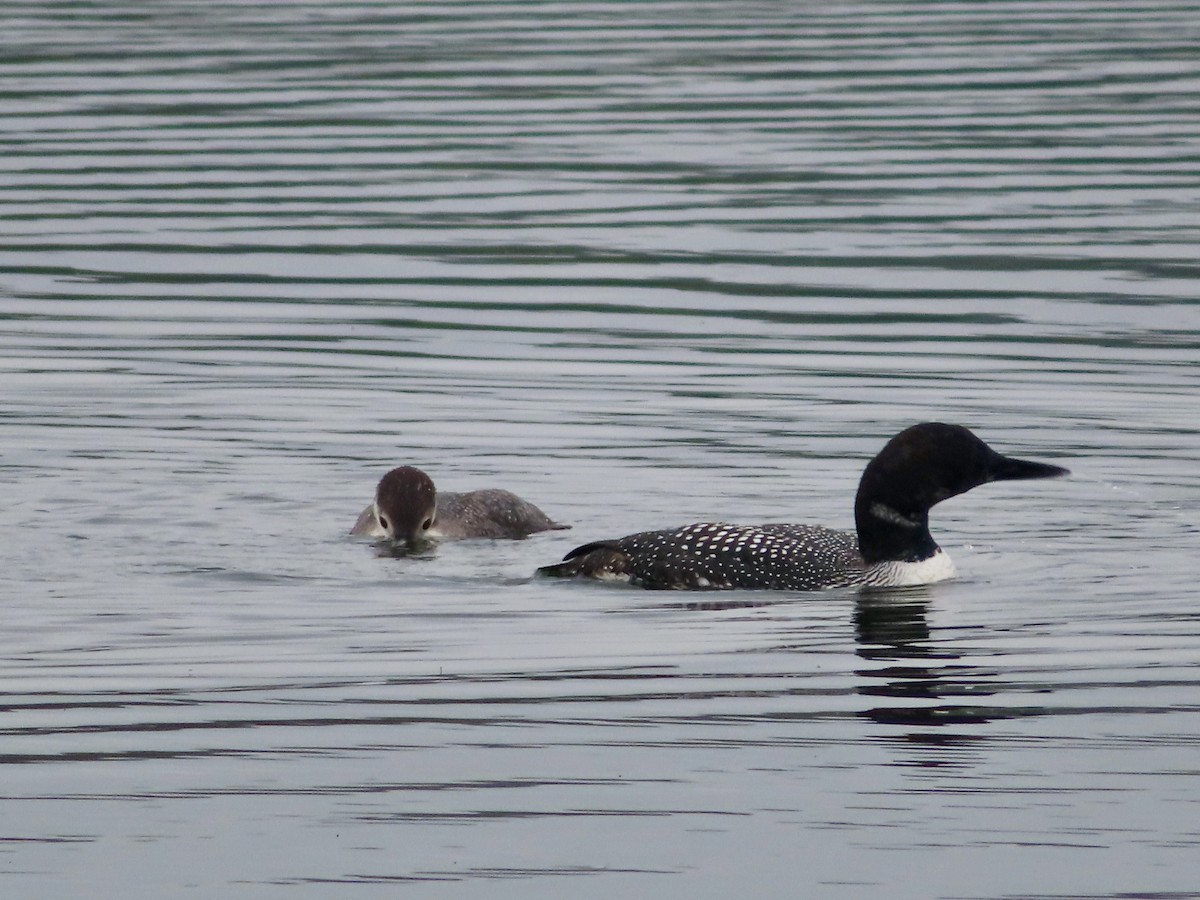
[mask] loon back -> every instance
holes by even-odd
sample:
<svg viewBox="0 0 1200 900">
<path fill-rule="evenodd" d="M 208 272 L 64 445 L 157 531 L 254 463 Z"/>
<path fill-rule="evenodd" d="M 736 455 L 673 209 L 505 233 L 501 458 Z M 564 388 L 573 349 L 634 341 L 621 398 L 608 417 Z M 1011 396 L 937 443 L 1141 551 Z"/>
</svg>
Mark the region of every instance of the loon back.
<svg viewBox="0 0 1200 900">
<path fill-rule="evenodd" d="M 989 481 L 1043 478 L 1068 474 L 1059 467 L 1001 456 L 963 426 L 923 422 L 896 435 L 865 468 L 855 502 L 856 535 L 817 526 L 784 524 L 745 526 L 704 522 L 670 530 L 640 532 L 619 539 L 587 543 L 569 552 L 562 562 L 537 570 L 544 575 L 626 581 L 642 587 L 672 589 L 764 589 L 805 590 L 854 585 L 887 586 L 926 584 L 954 577 L 956 568 L 928 532 L 928 511 L 934 504 Z"/>
<path fill-rule="evenodd" d="M 618 580 L 653 589 L 715 589 L 742 588 L 805 590 L 859 583 L 865 570 L 856 540 L 852 534 L 816 526 L 778 524 L 757 526 L 741 526 L 724 523 L 699 523 L 671 530 L 641 532 L 617 540 L 593 542 L 572 550 L 562 563 L 539 569 L 542 574 L 564 577 L 581 576 L 605 580 Z"/>
<path fill-rule="evenodd" d="M 554 521 L 535 505 L 506 490 L 500 489 L 483 489 L 464 493 L 442 493 L 438 496 L 436 516 L 433 527 L 436 538 L 443 540 L 470 538 L 522 538 L 534 533 L 550 530 L 565 530 L 571 527 Z"/>
</svg>

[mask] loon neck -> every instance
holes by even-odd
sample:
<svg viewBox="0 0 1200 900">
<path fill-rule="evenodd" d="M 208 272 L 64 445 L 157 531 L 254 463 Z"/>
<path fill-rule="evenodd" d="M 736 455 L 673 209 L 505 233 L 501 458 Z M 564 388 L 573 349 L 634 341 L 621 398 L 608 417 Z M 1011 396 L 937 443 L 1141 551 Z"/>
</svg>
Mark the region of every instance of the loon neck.
<svg viewBox="0 0 1200 900">
<path fill-rule="evenodd" d="M 855 500 L 855 516 L 861 556 L 868 565 L 883 562 L 916 562 L 931 558 L 939 550 L 928 529 L 928 511 L 937 503 L 992 481 L 1044 478 L 1066 474 L 1065 468 L 1002 456 L 964 427 L 930 422 L 912 426 L 893 437 L 865 467 Z"/>
<path fill-rule="evenodd" d="M 855 508 L 856 527 L 861 556 L 868 565 L 890 561 L 913 562 L 927 559 L 935 555 L 939 549 L 928 529 L 928 510 L 900 511 L 880 499 L 864 496 L 861 490 Z"/>
</svg>

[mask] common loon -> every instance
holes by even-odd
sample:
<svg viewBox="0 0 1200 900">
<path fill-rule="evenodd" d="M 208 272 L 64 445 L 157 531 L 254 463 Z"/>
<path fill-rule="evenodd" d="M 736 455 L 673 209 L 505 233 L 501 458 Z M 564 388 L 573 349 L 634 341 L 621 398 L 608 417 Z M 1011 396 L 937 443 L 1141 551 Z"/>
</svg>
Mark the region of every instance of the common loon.
<svg viewBox="0 0 1200 900">
<path fill-rule="evenodd" d="M 536 532 L 571 528 L 552 520 L 535 506 L 506 490 L 487 489 L 461 493 L 437 492 L 431 478 L 420 469 L 410 466 L 394 468 L 382 477 L 377 487 L 375 502 L 362 511 L 350 535 L 369 536 L 412 545 L 427 541 L 454 540 L 472 538 L 519 539 Z"/>
<path fill-rule="evenodd" d="M 929 509 L 941 501 L 991 481 L 1044 478 L 1069 474 L 1063 467 L 1004 457 L 963 426 L 922 422 L 895 435 L 865 468 L 854 503 L 857 535 L 818 526 L 786 524 L 747 526 L 719 523 L 697 523 L 670 530 L 642 532 L 614 540 L 592 542 L 570 550 L 562 562 L 539 569 L 539 574 L 624 581 L 650 589 L 757 589 L 806 590 L 853 585 L 886 587 L 925 584 L 948 579 L 957 574 L 953 563 L 931 536 L 928 526 Z"/>
</svg>

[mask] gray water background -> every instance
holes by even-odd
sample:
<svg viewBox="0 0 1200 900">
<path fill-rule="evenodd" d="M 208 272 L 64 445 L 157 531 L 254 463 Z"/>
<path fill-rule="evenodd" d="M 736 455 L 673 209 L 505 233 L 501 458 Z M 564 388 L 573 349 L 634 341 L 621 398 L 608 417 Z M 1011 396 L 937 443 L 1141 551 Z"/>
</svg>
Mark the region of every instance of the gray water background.
<svg viewBox="0 0 1200 900">
<path fill-rule="evenodd" d="M 9 897 L 760 897 L 1023 898 L 1200 896 L 1200 623 L 1197 586 L 1200 180 L 1200 9 L 1193 3 L 294 3 L 5 2 L 0 20 L 0 888 Z M 965 423 L 1002 451 L 1070 466 L 1070 480 L 990 485 L 935 509 L 934 533 L 959 564 L 960 580 L 900 594 L 665 594 L 531 579 L 532 570 L 586 540 L 701 519 L 809 521 L 848 528 L 860 468 L 894 431 L 925 418 Z M 390 558 L 344 535 L 384 470 L 402 462 L 423 466 L 444 489 L 508 486 L 575 527 L 522 542 L 451 544 L 424 558 Z"/>
</svg>

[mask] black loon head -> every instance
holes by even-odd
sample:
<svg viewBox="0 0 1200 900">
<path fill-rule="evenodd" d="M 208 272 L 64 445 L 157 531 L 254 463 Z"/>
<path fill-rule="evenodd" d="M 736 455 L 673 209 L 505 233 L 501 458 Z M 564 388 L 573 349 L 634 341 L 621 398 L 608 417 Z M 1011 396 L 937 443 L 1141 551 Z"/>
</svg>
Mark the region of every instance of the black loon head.
<svg viewBox="0 0 1200 900">
<path fill-rule="evenodd" d="M 377 488 L 374 512 L 378 522 L 389 540 L 414 544 L 422 541 L 433 526 L 436 516 L 436 490 L 432 479 L 420 469 L 410 466 L 402 466 L 389 471 L 380 481 Z"/>
<path fill-rule="evenodd" d="M 1069 474 L 1065 468 L 1000 455 L 964 426 L 929 422 L 915 425 L 894 436 L 867 466 L 861 479 L 855 502 L 855 516 L 861 554 L 867 565 L 888 560 L 912 561 L 927 558 L 939 549 L 928 531 L 928 513 L 932 505 L 991 481 L 1046 478 Z"/>
</svg>

